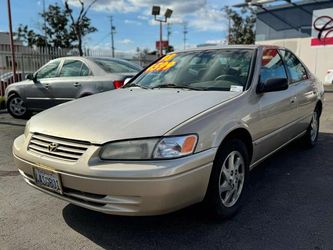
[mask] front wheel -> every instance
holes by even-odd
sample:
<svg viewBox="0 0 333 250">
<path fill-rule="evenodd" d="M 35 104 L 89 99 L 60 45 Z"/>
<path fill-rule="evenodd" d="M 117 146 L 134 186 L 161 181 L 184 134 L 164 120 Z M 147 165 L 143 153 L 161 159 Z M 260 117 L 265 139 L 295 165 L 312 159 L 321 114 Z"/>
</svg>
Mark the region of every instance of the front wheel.
<svg viewBox="0 0 333 250">
<path fill-rule="evenodd" d="M 247 148 L 241 140 L 236 139 L 232 139 L 223 144 L 221 148 L 218 152 L 215 158 L 206 197 L 206 201 L 210 213 L 212 213 L 219 218 L 224 218 L 231 217 L 239 208 L 242 202 L 244 194 L 247 185 L 249 160 Z"/>
<path fill-rule="evenodd" d="M 16 95 L 13 95 L 9 97 L 7 101 L 7 109 L 10 114 L 11 115 L 15 118 L 22 119 L 26 119 L 30 117 L 31 115 L 31 114 L 28 110 L 23 100 L 20 96 Z"/>
</svg>

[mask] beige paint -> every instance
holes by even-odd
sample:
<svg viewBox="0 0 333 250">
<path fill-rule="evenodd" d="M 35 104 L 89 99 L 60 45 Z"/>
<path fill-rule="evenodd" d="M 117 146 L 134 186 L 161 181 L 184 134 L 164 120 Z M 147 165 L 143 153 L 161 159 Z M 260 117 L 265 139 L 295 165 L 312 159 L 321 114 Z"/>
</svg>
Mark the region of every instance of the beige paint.
<svg viewBox="0 0 333 250">
<path fill-rule="evenodd" d="M 258 52 L 250 87 L 245 92 L 205 91 L 195 91 L 168 89 L 152 90 L 133 88 L 107 92 L 64 104 L 48 110 L 33 117 L 27 125 L 26 133 L 15 140 L 13 147 L 14 159 L 24 179 L 29 185 L 62 199 L 81 206 L 106 213 L 128 215 L 150 215 L 167 213 L 201 201 L 205 196 L 212 168 L 218 147 L 222 147 L 226 137 L 237 130 L 247 131 L 251 138 L 253 150 L 251 157 L 250 170 L 268 156 L 294 139 L 304 134 L 308 127 L 317 102 L 323 98 L 323 87 L 314 77 L 291 84 L 287 90 L 267 93 L 257 93 L 257 87 L 262 61 L 263 46 L 253 47 Z M 194 153 L 185 157 L 165 160 L 107 161 L 100 159 L 99 154 L 105 142 L 148 137 L 174 136 L 194 133 L 198 135 L 198 143 Z M 77 160 L 69 161 L 62 157 L 53 157 L 46 153 L 35 152 L 29 149 L 32 137 L 39 133 L 45 144 L 60 140 L 63 146 L 69 146 L 71 150 L 85 147 L 83 154 Z M 33 171 L 35 167 L 49 169 L 58 174 L 63 185 L 63 195 L 50 192 L 37 186 L 33 178 Z M 245 138 L 241 135 L 237 134 L 240 140 Z M 72 151 L 66 151 L 66 157 Z"/>
</svg>

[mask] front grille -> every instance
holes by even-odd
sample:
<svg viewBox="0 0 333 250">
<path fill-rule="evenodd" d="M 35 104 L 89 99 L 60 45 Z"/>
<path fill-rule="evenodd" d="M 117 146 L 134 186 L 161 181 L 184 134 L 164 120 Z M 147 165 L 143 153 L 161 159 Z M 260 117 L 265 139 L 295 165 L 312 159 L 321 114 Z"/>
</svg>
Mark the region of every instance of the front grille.
<svg viewBox="0 0 333 250">
<path fill-rule="evenodd" d="M 32 137 L 29 143 L 28 150 L 37 154 L 49 156 L 50 157 L 68 161 L 77 161 L 87 149 L 90 144 L 89 142 L 60 138 L 37 133 L 32 135 Z"/>
</svg>

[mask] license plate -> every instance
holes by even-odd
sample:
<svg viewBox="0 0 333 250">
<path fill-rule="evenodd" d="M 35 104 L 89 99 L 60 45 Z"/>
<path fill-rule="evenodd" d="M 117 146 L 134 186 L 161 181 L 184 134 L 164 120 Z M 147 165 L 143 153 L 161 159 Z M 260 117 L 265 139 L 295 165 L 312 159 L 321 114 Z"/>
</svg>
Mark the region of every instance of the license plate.
<svg viewBox="0 0 333 250">
<path fill-rule="evenodd" d="M 62 194 L 62 189 L 60 179 L 58 174 L 52 171 L 44 169 L 36 168 L 34 168 L 34 176 L 36 184 L 41 187 L 45 188 L 58 193 Z"/>
</svg>

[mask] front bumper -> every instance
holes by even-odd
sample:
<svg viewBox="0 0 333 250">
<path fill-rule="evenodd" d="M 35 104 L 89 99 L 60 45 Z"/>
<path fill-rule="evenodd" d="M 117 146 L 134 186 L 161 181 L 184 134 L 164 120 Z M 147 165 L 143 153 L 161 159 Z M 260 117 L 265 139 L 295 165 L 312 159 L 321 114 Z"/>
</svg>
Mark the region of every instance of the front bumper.
<svg viewBox="0 0 333 250">
<path fill-rule="evenodd" d="M 39 190 L 77 205 L 93 210 L 105 213 L 121 215 L 152 215 L 163 214 L 174 211 L 195 203 L 202 201 L 206 192 L 216 149 L 212 149 L 187 157 L 173 160 L 136 162 L 127 164 L 123 162 L 119 163 L 97 163 L 93 164 L 90 160 L 83 161 L 84 157 L 73 166 L 64 166 L 58 162 L 52 160 L 34 156 L 26 150 L 24 136 L 16 138 L 13 147 L 13 151 L 15 162 L 21 174 L 26 182 Z M 62 195 L 42 188 L 36 185 L 33 176 L 33 168 L 42 166 L 50 168 L 59 174 L 61 179 L 63 190 Z M 123 168 L 123 172 L 118 170 Z"/>
</svg>

